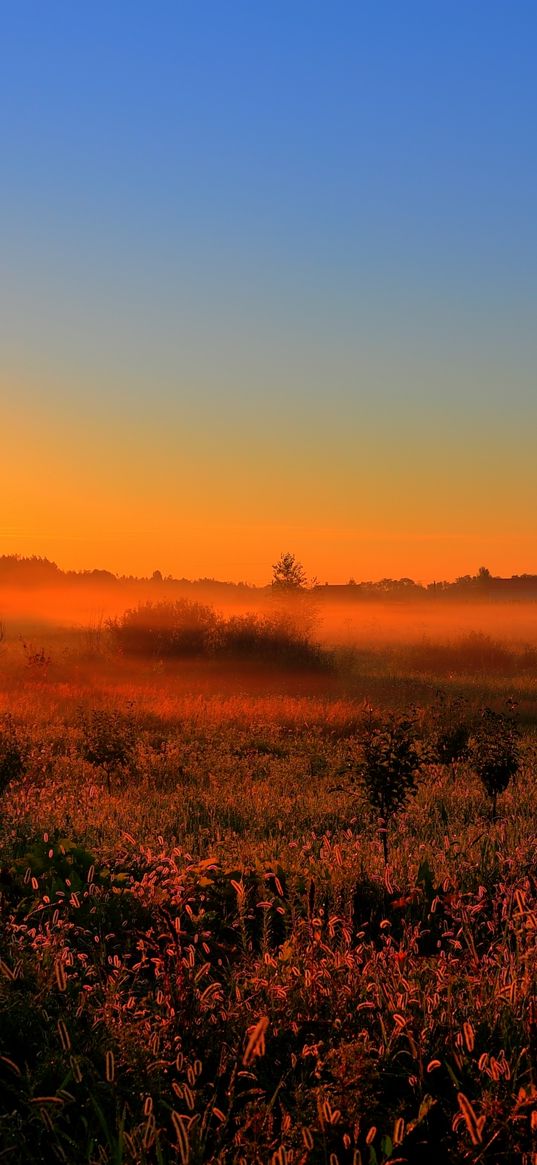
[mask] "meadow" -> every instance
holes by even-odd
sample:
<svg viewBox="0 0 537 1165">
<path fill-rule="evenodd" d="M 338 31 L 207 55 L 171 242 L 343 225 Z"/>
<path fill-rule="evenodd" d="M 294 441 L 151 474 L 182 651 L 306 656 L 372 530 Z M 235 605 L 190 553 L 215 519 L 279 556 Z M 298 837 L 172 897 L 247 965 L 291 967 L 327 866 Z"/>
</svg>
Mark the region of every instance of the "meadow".
<svg viewBox="0 0 537 1165">
<path fill-rule="evenodd" d="M 8 625 L 1 648 L 0 735 L 0 1161 L 254 1165 L 380 1165 L 385 1162 L 537 1162 L 537 864 L 535 847 L 537 638 L 533 606 L 484 613 L 466 607 L 463 622 L 416 628 L 408 612 L 383 616 L 380 604 L 356 630 L 336 615 L 325 623 L 320 654 L 292 659 L 229 649 L 196 654 L 133 653 L 104 620 L 75 628 L 48 624 Z M 388 821 L 389 853 L 385 863 L 378 815 L 362 776 L 369 731 L 404 721 L 410 723 L 417 758 L 416 781 Z M 488 708 L 518 724 L 518 764 L 493 813 L 471 742 Z M 463 726 L 461 747 L 441 748 Z"/>
</svg>

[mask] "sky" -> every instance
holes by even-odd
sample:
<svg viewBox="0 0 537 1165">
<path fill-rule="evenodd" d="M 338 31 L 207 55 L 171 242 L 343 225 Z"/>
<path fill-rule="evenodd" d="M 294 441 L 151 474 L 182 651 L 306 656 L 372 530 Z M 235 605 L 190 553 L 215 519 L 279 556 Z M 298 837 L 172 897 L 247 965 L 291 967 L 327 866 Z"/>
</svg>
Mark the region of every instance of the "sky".
<svg viewBox="0 0 537 1165">
<path fill-rule="evenodd" d="M 5 0 L 0 12 L 0 222 L 0 386 L 2 423 L 0 553 L 44 554 L 66 567 L 266 582 L 281 551 L 292 551 L 320 582 L 407 576 L 423 581 L 473 573 L 482 565 L 499 574 L 537 570 L 537 379 L 536 88 L 537 8 L 532 0 L 270 0 L 49 1 Z"/>
</svg>

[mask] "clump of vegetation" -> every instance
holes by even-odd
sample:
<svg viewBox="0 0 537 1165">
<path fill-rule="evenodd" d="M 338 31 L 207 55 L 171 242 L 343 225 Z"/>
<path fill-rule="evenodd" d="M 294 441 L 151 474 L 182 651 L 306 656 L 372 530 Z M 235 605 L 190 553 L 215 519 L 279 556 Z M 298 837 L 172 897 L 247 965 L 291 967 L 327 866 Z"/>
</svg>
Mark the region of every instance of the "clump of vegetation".
<svg viewBox="0 0 537 1165">
<path fill-rule="evenodd" d="M 102 709 L 92 709 L 82 714 L 82 754 L 85 760 L 104 771 L 108 792 L 111 790 L 113 774 L 124 776 L 132 761 L 136 740 L 136 725 L 132 716 L 123 714 L 116 710 Z"/>
<path fill-rule="evenodd" d="M 406 714 L 392 714 L 376 724 L 371 717 L 363 735 L 362 748 L 362 758 L 357 767 L 358 776 L 366 793 L 370 805 L 378 817 L 380 837 L 382 841 L 384 861 L 387 865 L 389 855 L 388 830 L 391 819 L 403 809 L 409 797 L 416 792 L 416 784 L 422 761 L 415 718 Z"/>
<path fill-rule="evenodd" d="M 511 780 L 518 771 L 520 763 L 519 738 L 518 726 L 512 715 L 495 711 L 487 707 L 483 710 L 481 718 L 472 735 L 470 743 L 470 757 L 473 768 L 480 778 L 487 794 L 491 798 L 492 820 L 497 818 L 497 799 L 508 787 Z"/>
<path fill-rule="evenodd" d="M 448 699 L 443 692 L 439 692 L 430 717 L 431 727 L 429 738 L 429 757 L 432 762 L 444 765 L 450 765 L 464 760 L 467 756 L 471 727 L 468 711 L 464 701 L 460 698 Z"/>
<path fill-rule="evenodd" d="M 0 795 L 11 781 L 19 779 L 25 771 L 27 749 L 21 734 L 10 714 L 6 714 L 0 720 Z"/>
<path fill-rule="evenodd" d="M 328 654 L 322 651 L 320 645 L 312 641 L 306 628 L 298 626 L 295 619 L 285 612 L 266 617 L 253 614 L 230 617 L 222 628 L 220 651 L 233 657 L 256 660 L 277 665 L 280 664 L 304 667 L 317 667 L 328 662 Z"/>
<path fill-rule="evenodd" d="M 149 601 L 125 612 L 121 617 L 109 621 L 107 625 L 118 648 L 127 655 L 153 657 L 160 659 L 210 654 L 216 646 L 220 627 L 220 621 L 214 609 L 210 606 L 184 599 L 165 601 L 156 603 Z"/>
<path fill-rule="evenodd" d="M 190 657 L 234 658 L 300 667 L 317 667 L 328 663 L 329 655 L 312 638 L 311 610 L 301 599 L 296 606 L 278 608 L 265 616 L 253 613 L 221 618 L 212 607 L 187 600 L 148 602 L 107 623 L 113 640 L 123 655 L 156 658 L 162 660 Z M 280 597 L 288 591 L 278 591 Z"/>
</svg>

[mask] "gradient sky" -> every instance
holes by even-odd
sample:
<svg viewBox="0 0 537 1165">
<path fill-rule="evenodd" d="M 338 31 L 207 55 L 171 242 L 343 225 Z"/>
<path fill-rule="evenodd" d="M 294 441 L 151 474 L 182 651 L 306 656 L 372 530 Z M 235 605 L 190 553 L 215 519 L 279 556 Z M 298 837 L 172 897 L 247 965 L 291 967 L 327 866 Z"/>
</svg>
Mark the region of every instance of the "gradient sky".
<svg viewBox="0 0 537 1165">
<path fill-rule="evenodd" d="M 423 580 L 473 572 L 483 563 L 496 573 L 537 571 L 537 237 L 534 211 L 537 204 L 537 7 L 533 0 L 370 0 L 200 0 L 108 1 L 10 0 L 2 5 L 0 33 L 1 259 L 0 314 L 2 421 L 0 553 L 43 553 L 63 566 L 268 581 L 275 558 L 290 548 L 322 582 L 407 575 Z"/>
</svg>

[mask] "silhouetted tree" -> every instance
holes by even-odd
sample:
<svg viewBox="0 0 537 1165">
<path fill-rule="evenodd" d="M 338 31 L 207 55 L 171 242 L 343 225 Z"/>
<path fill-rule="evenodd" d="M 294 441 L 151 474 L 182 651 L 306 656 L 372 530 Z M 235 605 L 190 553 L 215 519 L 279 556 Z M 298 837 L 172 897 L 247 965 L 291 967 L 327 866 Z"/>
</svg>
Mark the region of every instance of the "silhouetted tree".
<svg viewBox="0 0 537 1165">
<path fill-rule="evenodd" d="M 273 566 L 273 571 L 272 586 L 276 589 L 288 593 L 296 592 L 304 589 L 307 584 L 307 577 L 304 569 L 302 565 L 291 552 L 283 553 L 277 562 Z"/>
</svg>

